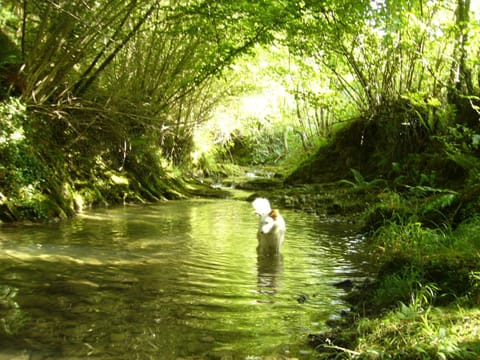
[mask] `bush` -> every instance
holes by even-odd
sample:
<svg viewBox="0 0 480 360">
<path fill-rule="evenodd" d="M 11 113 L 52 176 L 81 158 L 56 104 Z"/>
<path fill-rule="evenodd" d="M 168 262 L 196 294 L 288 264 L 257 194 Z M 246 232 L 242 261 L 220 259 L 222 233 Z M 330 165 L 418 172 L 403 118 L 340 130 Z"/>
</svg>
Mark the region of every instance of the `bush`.
<svg viewBox="0 0 480 360">
<path fill-rule="evenodd" d="M 45 203 L 45 197 L 41 190 L 46 177 L 46 171 L 43 163 L 35 151 L 36 145 L 31 144 L 31 136 L 32 130 L 28 121 L 26 106 L 19 100 L 15 98 L 11 98 L 0 104 L 0 192 L 3 196 L 5 202 L 14 201 L 8 207 L 11 212 L 14 206 L 19 210 L 12 217 L 43 219 L 47 218 L 49 212 L 48 207 Z"/>
</svg>

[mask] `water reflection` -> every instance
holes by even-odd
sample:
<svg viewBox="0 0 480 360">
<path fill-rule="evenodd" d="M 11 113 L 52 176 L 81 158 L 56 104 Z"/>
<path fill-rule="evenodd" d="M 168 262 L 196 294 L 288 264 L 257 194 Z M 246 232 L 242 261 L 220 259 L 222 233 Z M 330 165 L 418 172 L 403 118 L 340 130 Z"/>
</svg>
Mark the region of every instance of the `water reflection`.
<svg viewBox="0 0 480 360">
<path fill-rule="evenodd" d="M 273 254 L 269 256 L 267 255 L 258 254 L 257 259 L 258 283 L 259 292 L 263 294 L 271 295 L 275 295 L 278 290 L 282 286 L 283 266 L 283 254 Z M 271 300 L 272 304 L 275 300 Z"/>
<path fill-rule="evenodd" d="M 322 223 L 315 216 L 283 210 L 289 226 L 281 256 L 259 256 L 256 251 L 257 220 L 249 203 L 229 200 L 215 201 L 196 200 L 171 202 L 157 205 L 137 206 L 87 212 L 68 222 L 27 228 L 13 227 L 0 227 L 0 315 L 2 319 L 0 330 L 0 347 L 26 352 L 34 359 L 68 359 L 91 356 L 97 359 L 170 359 L 200 357 L 241 357 L 270 355 L 302 357 L 306 333 L 318 331 L 326 319 L 344 306 L 341 300 L 342 290 L 334 288 L 331 284 L 361 274 L 344 254 L 354 254 L 353 248 L 361 245 L 353 230 L 341 224 Z M 308 300 L 300 304 L 297 300 L 300 294 Z"/>
</svg>

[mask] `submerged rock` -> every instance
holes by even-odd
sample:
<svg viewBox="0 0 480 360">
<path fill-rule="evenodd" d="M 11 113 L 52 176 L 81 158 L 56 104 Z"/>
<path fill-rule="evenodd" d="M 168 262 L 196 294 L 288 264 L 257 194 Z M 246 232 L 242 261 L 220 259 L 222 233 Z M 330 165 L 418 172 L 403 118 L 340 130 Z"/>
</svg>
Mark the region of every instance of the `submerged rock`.
<svg viewBox="0 0 480 360">
<path fill-rule="evenodd" d="M 354 284 L 352 280 L 348 279 L 341 281 L 333 284 L 334 287 L 343 289 L 347 291 L 351 290 L 354 286 Z"/>
</svg>

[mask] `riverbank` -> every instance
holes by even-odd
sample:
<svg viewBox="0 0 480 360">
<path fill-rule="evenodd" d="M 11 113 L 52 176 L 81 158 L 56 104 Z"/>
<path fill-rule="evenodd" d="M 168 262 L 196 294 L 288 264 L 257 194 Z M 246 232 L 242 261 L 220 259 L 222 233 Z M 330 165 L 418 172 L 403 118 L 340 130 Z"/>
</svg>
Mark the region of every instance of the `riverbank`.
<svg viewBox="0 0 480 360">
<path fill-rule="evenodd" d="M 315 213 L 319 217 L 340 216 L 360 227 L 365 235 L 365 259 L 371 265 L 372 278 L 365 282 L 354 284 L 346 289 L 345 297 L 351 308 L 335 321 L 329 321 L 330 330 L 320 334 L 311 334 L 308 341 L 316 351 L 314 358 L 322 359 L 355 358 L 370 359 L 387 358 L 410 359 L 426 358 L 435 359 L 477 359 L 480 355 L 480 311 L 480 226 L 476 161 L 472 171 L 456 171 L 455 176 L 440 176 L 436 171 L 429 176 L 418 174 L 419 178 L 409 178 L 400 174 L 392 177 L 383 172 L 363 176 L 360 171 L 337 166 L 333 172 L 315 174 L 331 165 L 332 148 L 319 151 L 319 156 L 303 165 L 304 174 L 295 173 L 293 180 L 287 177 L 285 188 L 256 192 L 262 196 L 267 196 L 279 207 L 288 207 Z M 306 177 L 313 179 L 317 178 L 325 182 L 303 184 L 300 180 Z M 433 153 L 415 156 L 416 163 L 433 156 Z M 453 169 L 452 158 L 443 160 Z M 342 163 L 342 157 L 337 157 L 337 165 Z"/>
<path fill-rule="evenodd" d="M 14 222 L 23 221 L 46 222 L 59 221 L 73 216 L 78 212 L 88 208 L 113 206 L 128 203 L 141 203 L 184 198 L 195 195 L 224 197 L 226 193 L 219 189 L 213 189 L 185 175 L 180 167 L 176 167 L 162 155 L 154 141 L 141 136 L 136 141 L 129 143 L 123 141 L 124 147 L 119 146 L 119 139 L 104 133 L 91 134 L 91 140 L 86 135 L 75 132 L 65 124 L 50 122 L 46 116 L 28 108 L 27 104 L 13 97 L 0 103 L 0 117 L 3 123 L 0 133 L 0 158 L 2 162 L 0 166 L 0 222 Z M 75 114 L 80 117 L 86 114 Z"/>
<path fill-rule="evenodd" d="M 477 307 L 480 303 L 480 220 L 474 216 L 454 225 L 435 227 L 427 222 L 433 217 L 427 212 L 422 210 L 433 200 L 393 191 L 383 182 L 362 182 L 350 180 L 323 184 L 300 185 L 271 192 L 257 192 L 263 196 L 270 195 L 274 202 L 282 207 L 292 207 L 315 213 L 319 216 L 340 216 L 362 228 L 366 236 L 365 258 L 372 270 L 372 279 L 346 287 L 345 298 L 350 305 L 350 311 L 342 313 L 341 319 L 327 322 L 331 330 L 320 334 L 311 334 L 308 341 L 316 351 L 314 358 L 322 359 L 341 358 L 358 358 L 367 359 L 390 358 L 413 359 L 423 358 L 442 359 L 477 359 L 480 355 L 480 312 Z M 448 218 L 446 210 L 444 216 Z"/>
<path fill-rule="evenodd" d="M 339 356 L 349 358 L 456 359 L 478 359 L 480 352 L 479 332 L 480 326 L 480 313 L 478 307 L 480 303 L 479 251 L 478 232 L 480 223 L 475 220 L 450 231 L 441 231 L 422 228 L 421 224 L 397 225 L 387 225 L 369 239 L 373 260 L 378 262 L 379 268 L 373 281 L 358 285 L 345 297 L 351 305 L 351 311 L 334 324 L 330 332 L 310 336 L 310 343 L 318 352 L 318 358 L 331 358 Z"/>
<path fill-rule="evenodd" d="M 452 124 L 444 119 L 436 119 L 442 127 L 405 127 L 405 119 L 412 115 L 412 109 L 394 107 L 397 111 L 381 109 L 369 119 L 355 119 L 337 131 L 331 139 L 314 155 L 286 177 L 285 184 L 289 186 L 274 196 L 284 206 L 293 206 L 325 216 L 332 215 L 343 216 L 360 225 L 365 236 L 369 262 L 374 270 L 372 281 L 356 285 L 345 295 L 352 308 L 338 321 L 330 323 L 331 330 L 322 334 L 311 334 L 310 343 L 317 351 L 316 358 L 358 358 L 367 359 L 386 358 L 477 359 L 480 355 L 479 329 L 480 321 L 478 309 L 480 302 L 480 196 L 477 130 L 460 123 Z M 399 134 L 392 142 L 392 134 Z"/>
</svg>

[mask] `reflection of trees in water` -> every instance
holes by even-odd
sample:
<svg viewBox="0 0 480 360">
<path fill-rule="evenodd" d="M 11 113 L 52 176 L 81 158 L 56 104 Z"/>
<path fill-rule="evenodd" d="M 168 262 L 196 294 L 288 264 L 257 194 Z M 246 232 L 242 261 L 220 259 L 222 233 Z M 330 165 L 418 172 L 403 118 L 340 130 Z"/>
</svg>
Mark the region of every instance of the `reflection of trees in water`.
<svg viewBox="0 0 480 360">
<path fill-rule="evenodd" d="M 15 336 L 26 323 L 26 318 L 18 303 L 16 299 L 18 291 L 18 289 L 10 286 L 0 285 L 0 299 L 1 307 L 0 311 L 1 325 L 2 328 L 0 332 L 1 336 L 4 337 L 4 335 L 10 335 Z"/>
<path fill-rule="evenodd" d="M 259 254 L 257 257 L 257 282 L 260 293 L 270 295 L 275 295 L 278 289 L 281 285 L 281 281 L 283 274 L 283 256 L 280 254 L 276 254 L 268 256 Z"/>
</svg>

